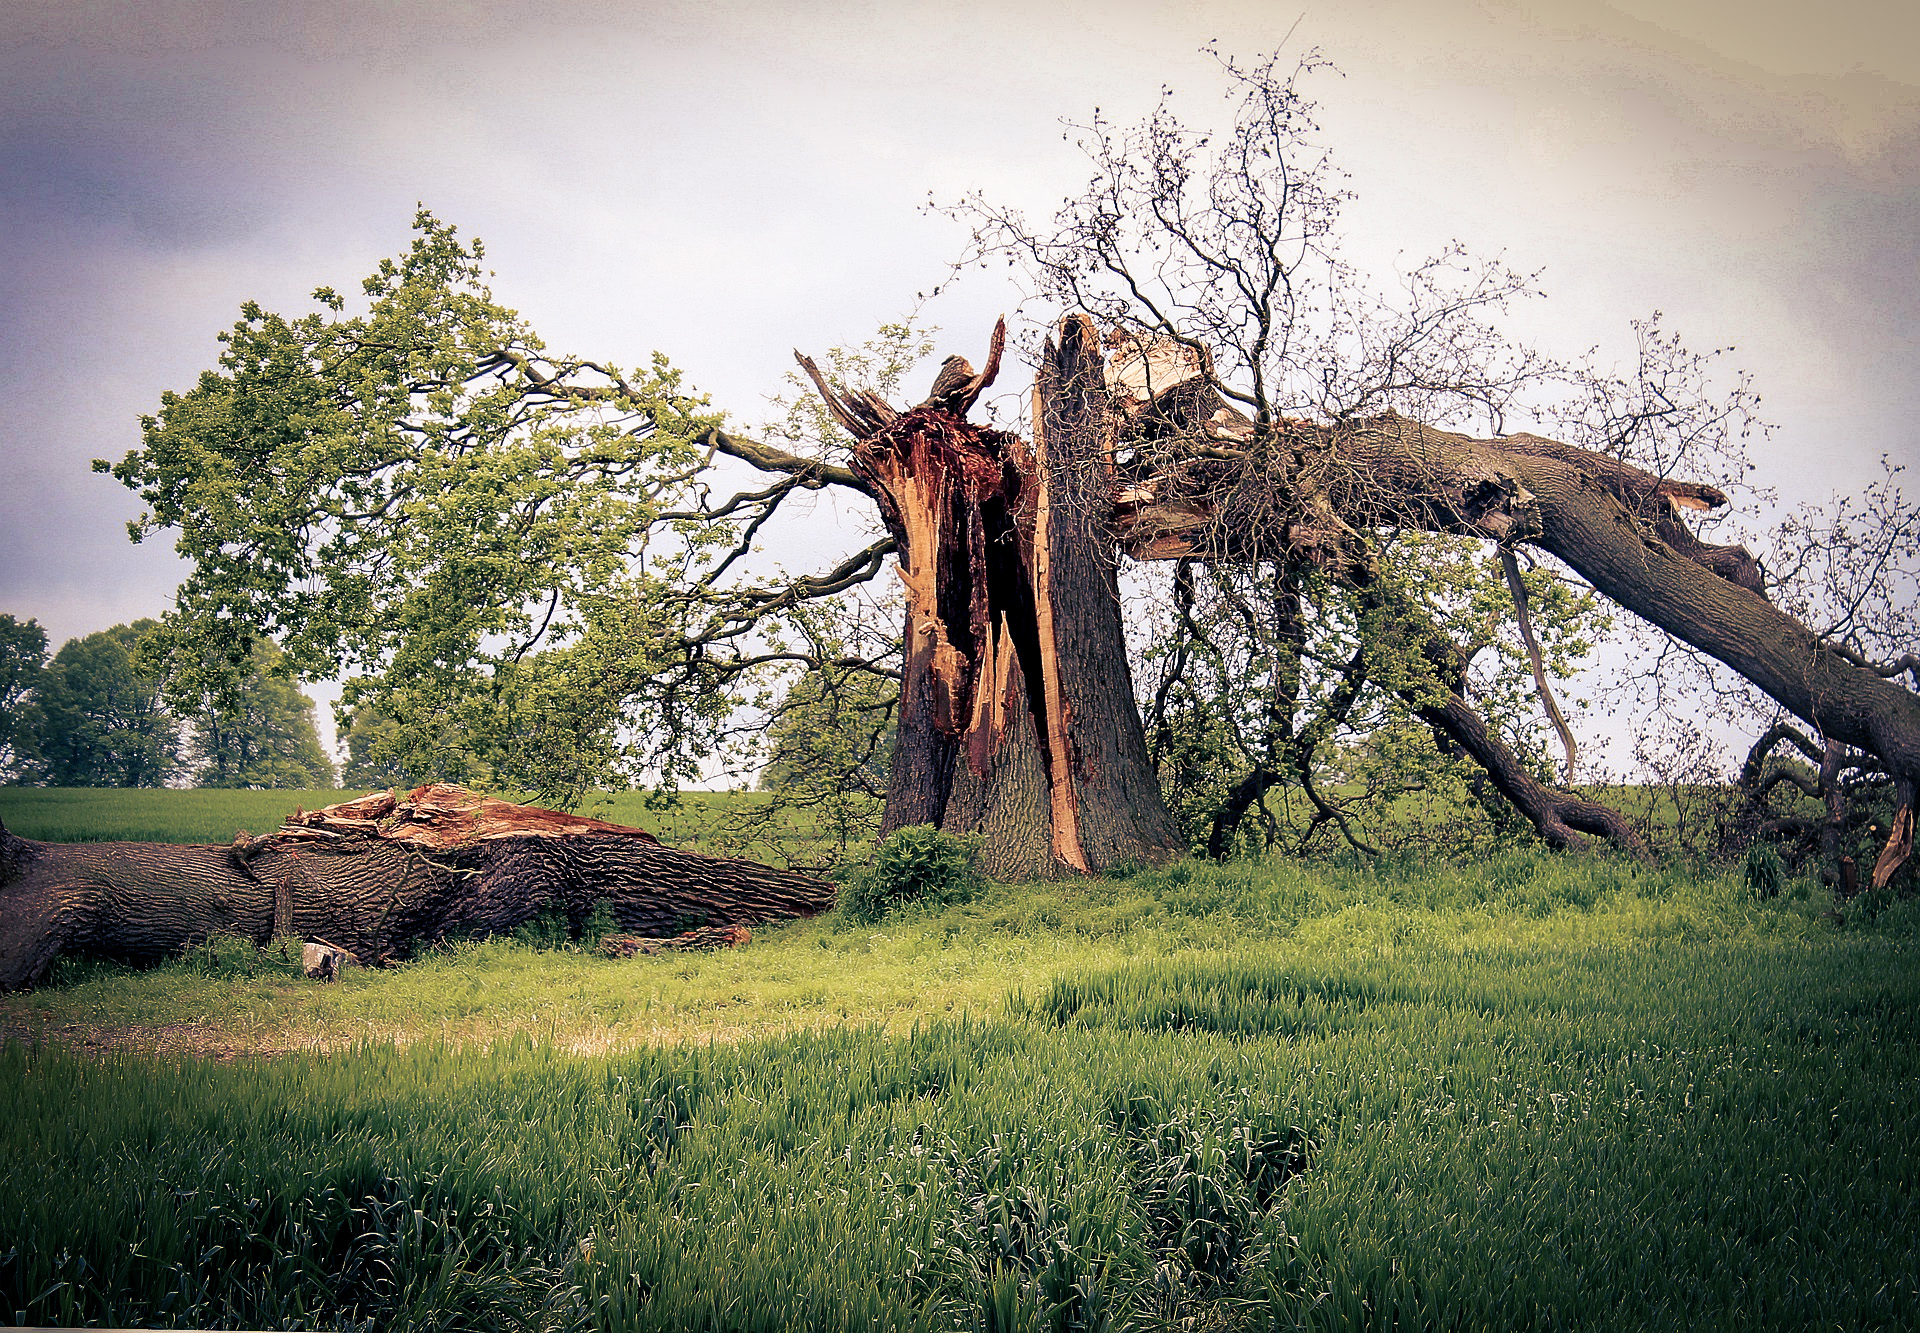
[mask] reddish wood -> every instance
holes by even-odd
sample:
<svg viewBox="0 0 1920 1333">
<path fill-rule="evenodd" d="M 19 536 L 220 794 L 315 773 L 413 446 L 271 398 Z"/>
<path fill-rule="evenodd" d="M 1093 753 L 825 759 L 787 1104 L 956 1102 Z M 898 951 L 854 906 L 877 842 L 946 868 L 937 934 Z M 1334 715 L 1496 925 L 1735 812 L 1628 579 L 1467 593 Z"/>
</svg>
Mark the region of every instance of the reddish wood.
<svg viewBox="0 0 1920 1333">
<path fill-rule="evenodd" d="M 907 602 L 898 740 L 882 832 L 917 823 L 982 837 L 981 868 L 998 879 L 1017 879 L 1163 860 L 1182 851 L 1150 765 L 1128 674 L 1108 516 L 1113 485 L 1103 361 L 1090 325 L 1070 324 L 1048 351 L 1039 393 L 1035 444 L 966 422 L 954 411 L 975 400 L 997 366 L 1004 330 L 997 328 L 987 370 L 976 376 L 961 358 L 948 358 L 929 402 L 905 412 L 829 385 L 802 359 L 835 416 L 859 437 L 851 467 L 876 498 L 895 543 Z"/>
</svg>

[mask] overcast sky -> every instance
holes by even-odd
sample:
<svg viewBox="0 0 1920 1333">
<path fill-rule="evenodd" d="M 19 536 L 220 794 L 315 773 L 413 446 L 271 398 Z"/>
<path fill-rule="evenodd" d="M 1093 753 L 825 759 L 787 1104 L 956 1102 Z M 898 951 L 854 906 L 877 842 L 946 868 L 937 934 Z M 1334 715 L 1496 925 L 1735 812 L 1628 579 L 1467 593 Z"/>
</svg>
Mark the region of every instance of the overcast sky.
<svg viewBox="0 0 1920 1333">
<path fill-rule="evenodd" d="M 1630 349 L 1628 320 L 1657 310 L 1696 347 L 1735 344 L 1780 431 L 1760 450 L 1761 480 L 1808 499 L 1870 480 L 1882 453 L 1914 460 L 1920 301 L 1920 6 L 1888 0 L 1544 0 L 1295 0 L 1294 4 L 1188 3 L 611 3 L 0 0 L 0 611 L 39 618 L 54 642 L 163 610 L 181 572 L 164 539 L 126 543 L 137 500 L 87 466 L 138 444 L 138 417 L 216 361 L 215 337 L 248 298 L 291 312 L 321 283 L 352 291 L 380 257 L 403 249 L 416 201 L 487 242 L 497 298 L 527 315 L 552 347 L 634 363 L 660 348 L 741 422 L 757 422 L 798 347 L 819 352 L 908 313 L 960 249 L 957 226 L 921 206 L 971 190 L 1043 210 L 1085 179 L 1060 123 L 1099 108 L 1132 120 L 1169 84 L 1193 121 L 1213 116 L 1222 86 L 1202 43 L 1245 55 L 1317 44 L 1343 73 L 1315 79 L 1326 137 L 1353 178 L 1353 257 L 1384 266 L 1455 239 L 1545 276 L 1524 328 L 1552 350 Z M 992 279 L 969 279 L 926 310 L 947 350 L 979 357 L 992 316 L 1011 302 Z"/>
</svg>

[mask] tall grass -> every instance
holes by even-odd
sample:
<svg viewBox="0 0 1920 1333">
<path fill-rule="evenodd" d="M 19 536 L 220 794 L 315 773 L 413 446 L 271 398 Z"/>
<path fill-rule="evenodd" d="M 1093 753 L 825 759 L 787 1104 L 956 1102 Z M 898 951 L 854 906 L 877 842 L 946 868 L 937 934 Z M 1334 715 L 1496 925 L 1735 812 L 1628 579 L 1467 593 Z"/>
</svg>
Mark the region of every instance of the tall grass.
<svg viewBox="0 0 1920 1333">
<path fill-rule="evenodd" d="M 96 789 L 0 787 L 0 819 L 15 836 L 50 842 L 129 841 L 173 843 L 228 843 L 240 828 L 259 835 L 276 828 L 298 808 L 314 809 L 365 794 L 346 790 Z"/>
<path fill-rule="evenodd" d="M 29 999 L 56 1027 L 108 988 L 144 1023 L 183 995 L 208 1023 L 244 1025 L 248 1004 L 337 1005 L 367 1032 L 414 1037 L 226 1064 L 11 1045 L 0 1060 L 0 1316 L 37 1323 L 670 1329 L 1570 1328 L 1911 1327 L 1920 1317 L 1920 1022 L 1913 905 L 1837 929 L 1806 883 L 1761 901 L 1734 879 L 1703 881 L 1622 864 L 1515 854 L 1469 869 L 1181 865 L 1124 880 L 997 889 L 971 903 L 907 913 L 877 930 L 830 918 L 765 933 L 731 955 L 608 962 L 497 943 L 329 987 L 173 969 L 104 974 Z M 596 1047 L 620 999 L 660 1022 Z"/>
</svg>

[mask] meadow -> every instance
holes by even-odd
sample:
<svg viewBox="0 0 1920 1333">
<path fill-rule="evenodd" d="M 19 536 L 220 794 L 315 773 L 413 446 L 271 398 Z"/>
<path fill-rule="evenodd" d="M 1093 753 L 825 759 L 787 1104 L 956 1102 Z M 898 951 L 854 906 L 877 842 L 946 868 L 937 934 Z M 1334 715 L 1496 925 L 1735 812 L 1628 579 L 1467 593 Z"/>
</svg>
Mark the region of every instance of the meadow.
<svg viewBox="0 0 1920 1333">
<path fill-rule="evenodd" d="M 0 1317 L 15 1322 L 267 1327 L 608 1329 L 1907 1328 L 1920 1323 L 1919 911 L 1914 903 L 1835 906 L 1810 882 L 1760 899 L 1734 874 L 1514 850 L 1475 864 L 1184 863 L 1123 878 L 994 888 L 977 900 L 857 925 L 840 914 L 758 930 L 741 950 L 620 960 L 500 940 L 449 945 L 404 966 L 317 986 L 277 954 L 217 945 L 150 972 L 75 962 L 42 991 L 0 998 L 0 1024 L 20 1036 L 0 1056 Z M 0 791 L 0 819 L 32 837 L 15 797 Z"/>
</svg>

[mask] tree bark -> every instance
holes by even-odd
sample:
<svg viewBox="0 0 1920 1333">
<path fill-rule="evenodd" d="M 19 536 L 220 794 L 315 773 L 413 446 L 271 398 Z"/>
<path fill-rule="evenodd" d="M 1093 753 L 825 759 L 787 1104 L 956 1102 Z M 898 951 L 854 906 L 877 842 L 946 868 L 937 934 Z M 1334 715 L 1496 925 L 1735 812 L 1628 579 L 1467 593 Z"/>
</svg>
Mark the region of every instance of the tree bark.
<svg viewBox="0 0 1920 1333">
<path fill-rule="evenodd" d="M 906 412 L 827 384 L 809 359 L 799 358 L 831 410 L 858 438 L 851 468 L 875 496 L 896 546 L 907 603 L 898 738 L 882 832 L 919 823 L 982 837 L 981 866 L 993 878 L 1013 880 L 1165 861 L 1184 850 L 1150 764 L 1126 658 L 1111 522 L 1112 427 L 1102 354 L 1091 321 L 1075 319 L 1047 344 L 1035 393 L 1035 441 L 968 424 L 961 415 L 996 372 L 1005 329 L 997 327 L 986 370 L 978 374 L 961 358 L 949 358 L 928 401 Z"/>
<path fill-rule="evenodd" d="M 1046 346 L 1034 395 L 1035 468 L 1040 484 L 1035 509 L 1035 585 L 1048 720 L 1043 747 L 1052 788 L 1054 851 L 1062 862 L 1084 872 L 1136 861 L 1157 862 L 1185 851 L 1150 762 L 1128 665 L 1112 522 L 1115 428 L 1103 349 L 1093 321 L 1079 315 L 1065 320 Z"/>
<path fill-rule="evenodd" d="M 1313 559 L 1338 577 L 1364 580 L 1365 570 L 1324 517 L 1328 509 L 1349 532 L 1385 523 L 1480 536 L 1504 547 L 1524 541 L 1552 553 L 1616 603 L 1734 669 L 1822 735 L 1876 755 L 1894 776 L 1909 822 L 1914 786 L 1920 779 L 1920 696 L 1856 662 L 1767 601 L 1758 564 L 1744 549 L 1700 543 L 1680 518 L 1679 510 L 1718 507 L 1727 497 L 1711 486 L 1655 476 L 1606 456 L 1528 434 L 1481 441 L 1394 416 L 1329 426 L 1287 420 L 1266 440 L 1214 393 L 1196 393 L 1190 382 L 1131 409 L 1141 432 L 1182 433 L 1210 444 L 1197 462 L 1133 479 L 1115 498 L 1122 545 L 1141 558 Z M 1888 840 L 1887 876 L 1906 855 L 1896 835 Z M 1551 841 L 1548 820 L 1529 814 Z"/>
<path fill-rule="evenodd" d="M 693 926 L 747 924 L 816 914 L 834 904 L 832 884 L 751 862 L 665 849 L 643 831 L 502 802 L 461 801 L 445 787 L 419 789 L 408 798 L 378 797 L 296 817 L 277 833 L 257 839 L 241 835 L 228 847 L 130 843 L 49 844 L 13 837 L 0 827 L 0 989 L 30 986 L 63 954 L 92 954 L 133 963 L 157 962 L 218 931 L 266 942 L 279 935 L 323 939 L 370 962 L 396 958 L 443 938 L 511 931 L 544 909 L 559 908 L 577 923 L 604 901 L 622 930 L 638 935 L 675 935 Z M 368 815 L 384 799 L 386 814 Z"/>
</svg>

